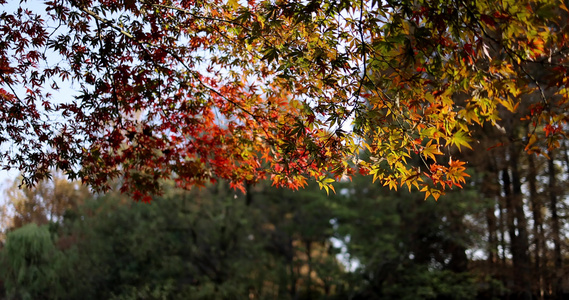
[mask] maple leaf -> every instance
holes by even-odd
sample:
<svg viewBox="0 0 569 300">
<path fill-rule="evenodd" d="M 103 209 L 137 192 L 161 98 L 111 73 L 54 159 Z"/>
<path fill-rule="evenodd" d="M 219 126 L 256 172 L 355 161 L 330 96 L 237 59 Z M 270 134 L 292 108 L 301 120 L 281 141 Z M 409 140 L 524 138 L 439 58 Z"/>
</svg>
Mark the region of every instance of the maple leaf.
<svg viewBox="0 0 569 300">
<path fill-rule="evenodd" d="M 464 165 L 467 163 L 457 160 L 453 160 L 451 159 L 449 163 L 448 171 L 447 176 L 454 186 L 462 187 L 461 183 L 462 184 L 465 183 L 465 179 L 466 177 L 470 177 L 470 175 L 465 172 L 466 168 Z"/>
<path fill-rule="evenodd" d="M 439 145 L 437 144 L 433 144 L 433 142 L 431 139 L 422 150 L 421 152 L 424 156 L 433 160 L 434 161 L 436 161 L 436 159 L 435 155 L 440 155 L 444 154 L 439 150 Z"/>
<path fill-rule="evenodd" d="M 440 196 L 444 194 L 443 190 L 442 192 L 441 190 L 429 185 L 424 185 L 422 189 L 419 191 L 424 192 L 425 196 L 424 200 L 425 199 L 426 200 L 431 196 L 437 201 L 440 197 Z"/>
<path fill-rule="evenodd" d="M 464 132 L 460 131 L 453 134 L 448 140 L 447 138 L 446 146 L 451 145 L 455 145 L 459 150 L 460 151 L 461 150 L 461 146 L 464 146 L 472 150 L 472 148 L 469 143 L 473 140 Z"/>
<path fill-rule="evenodd" d="M 331 178 L 328 178 L 324 176 L 323 176 L 318 180 L 317 181 L 321 190 L 324 189 L 326 192 L 328 196 L 330 188 L 335 194 L 335 189 L 333 185 L 331 184 L 336 181 L 335 180 Z"/>
</svg>

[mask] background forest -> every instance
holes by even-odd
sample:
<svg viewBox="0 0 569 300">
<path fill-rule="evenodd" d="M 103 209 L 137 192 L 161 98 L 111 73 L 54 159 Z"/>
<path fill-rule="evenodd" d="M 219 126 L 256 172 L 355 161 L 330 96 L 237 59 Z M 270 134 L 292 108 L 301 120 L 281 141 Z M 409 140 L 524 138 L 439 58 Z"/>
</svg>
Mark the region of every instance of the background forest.
<svg viewBox="0 0 569 300">
<path fill-rule="evenodd" d="M 151 204 L 134 202 L 126 196 L 116 193 L 93 195 L 84 187 L 57 176 L 51 181 L 42 182 L 33 189 L 18 190 L 17 184 L 6 190 L 2 212 L 3 231 L 1 251 L 1 292 L 4 299 L 561 299 L 569 293 L 568 269 L 566 184 L 569 161 L 566 144 L 545 156 L 529 155 L 513 143 L 505 146 L 472 152 L 464 158 L 477 168 L 469 170 L 471 176 L 462 190 L 451 191 L 437 201 L 424 199 L 424 194 L 401 189 L 394 191 L 371 182 L 371 178 L 358 176 L 335 185 L 337 193 L 328 195 L 315 184 L 298 191 L 272 188 L 268 182 L 248 187 L 245 195 L 221 181 L 187 191 L 171 188 L 161 197 L 156 197 Z M 493 134 L 486 131 L 485 136 L 490 140 Z"/>
</svg>

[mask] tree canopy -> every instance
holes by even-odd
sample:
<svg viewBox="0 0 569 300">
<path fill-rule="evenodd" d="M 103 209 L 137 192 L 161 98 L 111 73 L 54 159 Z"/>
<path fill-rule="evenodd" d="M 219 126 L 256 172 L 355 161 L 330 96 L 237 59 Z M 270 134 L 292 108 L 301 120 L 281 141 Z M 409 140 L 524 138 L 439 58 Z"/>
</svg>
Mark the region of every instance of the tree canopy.
<svg viewBox="0 0 569 300">
<path fill-rule="evenodd" d="M 464 184 L 466 163 L 457 152 L 477 146 L 478 132 L 494 125 L 502 136 L 493 147 L 521 141 L 529 152 L 546 153 L 545 149 L 557 148 L 566 130 L 568 9 L 563 1 L 541 0 L 439 0 L 361 1 L 343 0 L 272 1 L 68 0 L 46 1 L 44 6 L 23 2 L 10 11 L 6 0 L 0 0 L 4 5 L 0 20 L 0 142 L 3 167 L 22 170 L 26 184 L 33 184 L 47 175 L 50 168 L 62 169 L 71 179 L 80 179 L 101 191 L 109 188 L 111 179 L 122 178 L 122 190 L 132 192 L 135 199 L 149 200 L 149 194 L 161 191 L 160 180 L 173 177 L 181 188 L 220 179 L 230 180 L 232 187 L 240 189 L 268 177 L 275 185 L 298 189 L 311 178 L 328 190 L 334 180 L 361 172 L 391 188 L 413 187 L 436 199 L 447 189 Z M 76 92 L 69 100 L 51 96 L 62 86 L 71 86 Z M 513 120 L 524 123 L 527 132 L 520 133 Z"/>
</svg>

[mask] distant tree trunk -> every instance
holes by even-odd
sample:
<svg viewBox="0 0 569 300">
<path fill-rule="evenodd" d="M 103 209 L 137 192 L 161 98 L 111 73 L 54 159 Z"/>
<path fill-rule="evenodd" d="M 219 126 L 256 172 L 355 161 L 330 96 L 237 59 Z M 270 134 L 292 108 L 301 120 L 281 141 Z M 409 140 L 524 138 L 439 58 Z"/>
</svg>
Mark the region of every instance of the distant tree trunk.
<svg viewBox="0 0 569 300">
<path fill-rule="evenodd" d="M 531 281 L 529 275 L 531 271 L 528 249 L 529 245 L 527 230 L 527 223 L 523 207 L 523 197 L 521 187 L 521 179 L 519 173 L 518 164 L 519 152 L 514 146 L 510 146 L 510 162 L 509 167 L 503 167 L 502 175 L 507 212 L 507 222 L 509 235 L 511 243 L 511 251 L 513 263 L 513 276 L 516 290 L 518 295 L 518 299 L 531 299 Z M 509 173 L 511 171 L 511 179 Z"/>
<path fill-rule="evenodd" d="M 497 208 L 499 209 L 498 200 L 499 202 L 500 191 L 498 179 L 499 175 L 496 171 L 496 165 L 495 161 L 490 161 L 486 166 L 486 172 L 483 178 L 481 187 L 482 189 L 482 193 L 489 203 L 485 211 L 485 215 L 488 232 L 488 242 L 487 246 L 488 258 L 487 260 L 488 264 L 488 269 L 491 275 L 495 275 L 496 266 L 499 261 L 498 242 L 498 221 L 495 213 Z"/>
<path fill-rule="evenodd" d="M 534 285 L 536 290 L 534 294 L 538 296 L 538 299 L 543 299 L 545 290 L 544 285 L 544 279 L 542 267 L 544 265 L 541 260 L 546 257 L 542 253 L 542 245 L 544 242 L 542 209 L 543 205 L 537 191 L 537 170 L 535 164 L 535 159 L 533 154 L 528 154 L 528 170 L 527 179 L 529 191 L 529 200 L 530 200 L 533 217 L 533 242 L 535 246 L 534 259 L 534 268 L 533 272 L 534 276 Z"/>
<path fill-rule="evenodd" d="M 552 288 L 555 298 L 560 298 L 562 295 L 562 288 L 561 284 L 562 276 L 562 261 L 561 250 L 560 227 L 561 227 L 557 208 L 558 202 L 556 175 L 554 160 L 554 152 L 550 150 L 548 164 L 549 184 L 549 191 L 551 218 L 551 222 L 552 238 L 554 245 L 553 259 L 554 263 L 554 276 L 552 284 Z"/>
<path fill-rule="evenodd" d="M 500 264 L 502 268 L 506 266 L 506 250 L 505 229 L 505 200 L 504 202 L 505 197 L 500 197 L 498 200 L 498 210 L 499 214 L 498 219 L 499 226 L 500 245 L 501 251 L 500 260 L 501 264 Z"/>
<path fill-rule="evenodd" d="M 518 238 L 516 243 L 518 255 L 519 256 L 518 267 L 520 279 L 520 283 L 522 288 L 522 299 L 532 299 L 531 286 L 531 265 L 529 253 L 529 236 L 527 228 L 527 221 L 524 209 L 524 203 L 523 198 L 521 177 L 519 173 L 519 151 L 514 149 L 511 160 L 512 174 L 512 184 L 514 205 L 517 223 Z"/>
<path fill-rule="evenodd" d="M 454 272 L 459 273 L 468 271 L 468 258 L 466 254 L 467 249 L 464 243 L 452 241 L 448 245 L 448 250 L 451 255 L 451 259 L 448 266 L 449 269 Z M 465 232 L 463 220 L 463 215 L 457 212 L 451 212 L 449 216 L 450 218 L 450 228 L 451 232 Z"/>
<path fill-rule="evenodd" d="M 488 261 L 491 271 L 493 271 L 495 265 L 498 261 L 498 250 L 497 227 L 497 221 L 495 213 L 496 208 L 495 204 L 487 208 L 485 212 L 486 219 L 488 228 Z M 495 197 L 491 197 L 492 201 L 494 202 Z"/>
<path fill-rule="evenodd" d="M 246 182 L 245 185 L 245 192 L 246 190 L 245 196 L 246 202 L 246 206 L 250 206 L 253 200 L 253 196 L 252 187 L 250 183 Z"/>
</svg>

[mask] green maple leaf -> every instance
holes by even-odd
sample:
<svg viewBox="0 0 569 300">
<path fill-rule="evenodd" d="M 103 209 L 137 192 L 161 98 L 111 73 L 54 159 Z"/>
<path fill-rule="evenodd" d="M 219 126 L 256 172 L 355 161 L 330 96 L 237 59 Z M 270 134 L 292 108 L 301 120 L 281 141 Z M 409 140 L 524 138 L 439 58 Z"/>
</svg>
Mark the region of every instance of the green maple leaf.
<svg viewBox="0 0 569 300">
<path fill-rule="evenodd" d="M 473 140 L 464 132 L 460 131 L 456 133 L 451 137 L 451 138 L 447 140 L 446 145 L 447 147 L 449 144 L 454 145 L 461 151 L 461 146 L 464 146 L 472 150 L 472 148 L 469 143 Z"/>
</svg>

